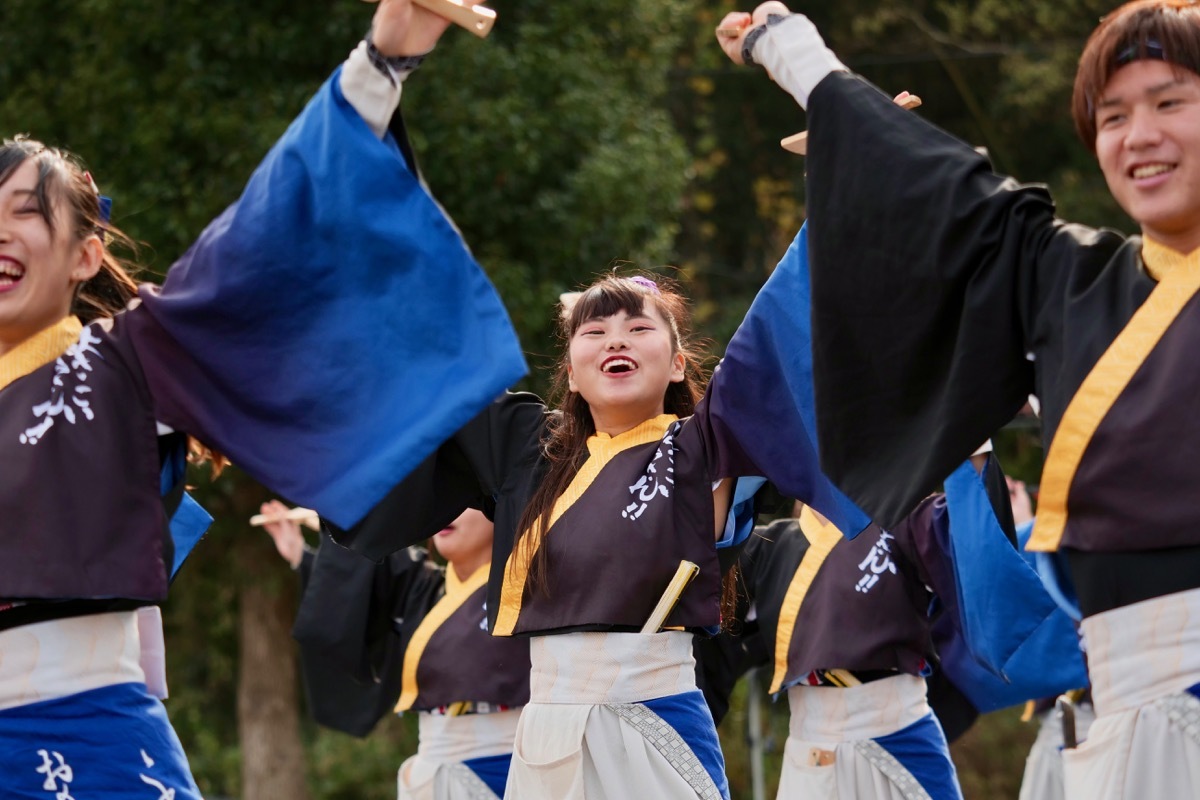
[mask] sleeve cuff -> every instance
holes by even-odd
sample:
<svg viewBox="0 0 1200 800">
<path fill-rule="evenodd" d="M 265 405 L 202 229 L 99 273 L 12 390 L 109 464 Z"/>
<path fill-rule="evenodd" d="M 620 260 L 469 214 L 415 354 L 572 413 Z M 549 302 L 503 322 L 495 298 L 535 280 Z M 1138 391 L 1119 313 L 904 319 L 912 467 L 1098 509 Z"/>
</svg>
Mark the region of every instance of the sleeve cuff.
<svg viewBox="0 0 1200 800">
<path fill-rule="evenodd" d="M 746 540 L 753 531 L 755 520 L 755 508 L 754 497 L 767 481 L 762 477 L 740 477 L 737 481 L 733 494 L 724 532 L 716 544 L 718 550 L 738 545 Z"/>
<path fill-rule="evenodd" d="M 411 72 L 393 72 L 390 78 L 375 67 L 367 53 L 367 43 L 363 40 L 352 52 L 346 61 L 340 74 L 340 87 L 343 95 L 378 137 L 383 138 L 390 120 L 399 104 L 402 81 Z"/>
<path fill-rule="evenodd" d="M 826 45 L 812 22 L 802 14 L 793 14 L 778 24 L 768 26 L 765 33 L 755 43 L 753 53 L 755 61 L 763 65 L 777 83 L 792 95 L 802 107 L 807 108 L 809 95 L 824 78 L 834 71 L 847 71 L 846 67 Z"/>
</svg>

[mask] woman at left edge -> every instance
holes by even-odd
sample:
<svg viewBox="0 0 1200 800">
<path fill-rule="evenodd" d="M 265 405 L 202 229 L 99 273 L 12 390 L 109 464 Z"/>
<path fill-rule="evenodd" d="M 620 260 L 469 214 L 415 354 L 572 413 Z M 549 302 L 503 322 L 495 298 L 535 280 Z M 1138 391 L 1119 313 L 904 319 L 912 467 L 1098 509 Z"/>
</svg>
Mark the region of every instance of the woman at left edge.
<svg viewBox="0 0 1200 800">
<path fill-rule="evenodd" d="M 454 228 L 421 184 L 387 127 L 399 100 L 401 82 L 439 38 L 447 22 L 402 0 L 385 0 L 376 13 L 372 33 L 331 77 L 258 167 L 238 200 L 216 219 L 171 270 L 161 289 L 135 286 L 105 243 L 113 231 L 102 221 L 99 194 L 74 157 L 24 138 L 0 146 L 0 461 L 0 506 L 5 523 L 0 552 L 0 794 L 14 798 L 199 798 L 184 755 L 160 702 L 147 691 L 135 610 L 165 599 L 174 556 L 164 501 L 163 468 L 192 437 L 228 457 L 273 490 L 349 526 L 363 515 L 408 471 L 525 370 L 505 313 Z M 449 352 L 465 374 L 435 410 L 405 400 L 412 375 L 437 376 Z M 416 308 L 404 305 L 413 281 L 442 287 Z M 323 454 L 318 470 L 285 456 L 298 450 Z M 465 322 L 430 338 L 431 318 Z M 397 398 L 384 407 L 372 398 Z"/>
</svg>

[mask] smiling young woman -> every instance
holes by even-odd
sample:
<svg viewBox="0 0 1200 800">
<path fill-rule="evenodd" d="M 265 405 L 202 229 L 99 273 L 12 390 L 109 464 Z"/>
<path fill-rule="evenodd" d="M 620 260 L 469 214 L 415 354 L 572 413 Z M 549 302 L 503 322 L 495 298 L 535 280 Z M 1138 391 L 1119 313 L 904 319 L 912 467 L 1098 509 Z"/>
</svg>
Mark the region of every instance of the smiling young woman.
<svg viewBox="0 0 1200 800">
<path fill-rule="evenodd" d="M 406 544 L 421 530 L 430 533 L 468 504 L 488 510 L 496 525 L 487 607 L 492 635 L 531 637 L 531 698 L 518 724 L 507 798 L 661 797 L 666 798 L 729 797 L 714 721 L 696 684 L 693 636 L 714 633 L 733 609 L 732 575 L 726 572 L 753 523 L 753 497 L 765 478 L 833 515 L 842 508 L 817 468 L 804 399 L 807 395 L 807 316 L 792 262 L 785 260 L 764 287 L 710 382 L 704 380 L 686 301 L 670 282 L 656 277 L 607 275 L 581 291 L 558 317 L 561 348 L 549 407 L 530 394 L 507 394 L 463 429 L 361 524 L 334 537 L 375 558 Z M 698 567 L 658 631 L 642 631 L 683 561 Z M 858 532 L 867 522 L 851 516 L 843 529 Z"/>
<path fill-rule="evenodd" d="M 39 332 L 47 329 L 73 313 L 87 321 L 98 314 L 115 314 L 136 292 L 136 286 L 100 239 L 105 228 L 98 194 L 85 174 L 67 154 L 20 137 L 0 147 L 0 240 L 0 357 Z"/>
</svg>

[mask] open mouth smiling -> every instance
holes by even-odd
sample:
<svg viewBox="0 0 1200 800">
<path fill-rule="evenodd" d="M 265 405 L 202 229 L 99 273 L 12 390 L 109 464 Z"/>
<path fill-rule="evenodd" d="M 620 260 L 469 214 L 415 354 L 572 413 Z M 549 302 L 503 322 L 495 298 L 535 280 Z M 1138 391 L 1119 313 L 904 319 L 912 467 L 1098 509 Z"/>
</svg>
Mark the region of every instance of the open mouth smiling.
<svg viewBox="0 0 1200 800">
<path fill-rule="evenodd" d="M 1139 164 L 1134 166 L 1128 171 L 1128 175 L 1135 180 L 1140 180 L 1150 178 L 1173 171 L 1176 165 L 1160 162 L 1146 164 Z"/>
<path fill-rule="evenodd" d="M 614 356 L 605 360 L 601 365 L 601 372 L 608 374 L 626 374 L 635 371 L 638 367 L 637 363 L 625 356 Z"/>
<path fill-rule="evenodd" d="M 0 257 L 0 289 L 10 288 L 20 281 L 24 277 L 25 269 L 19 263 L 12 259 Z"/>
</svg>

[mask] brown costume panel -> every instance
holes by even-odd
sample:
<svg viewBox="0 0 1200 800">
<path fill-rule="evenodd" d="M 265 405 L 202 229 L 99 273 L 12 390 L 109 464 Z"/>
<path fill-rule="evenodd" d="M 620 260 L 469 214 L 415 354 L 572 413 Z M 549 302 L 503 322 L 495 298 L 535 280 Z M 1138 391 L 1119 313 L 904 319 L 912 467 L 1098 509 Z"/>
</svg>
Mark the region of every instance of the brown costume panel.
<svg viewBox="0 0 1200 800">
<path fill-rule="evenodd" d="M 326 539 L 315 555 L 307 555 L 300 572 L 304 590 L 293 633 L 299 643 L 311 710 L 319 723 L 363 737 L 395 707 L 405 685 L 406 657 L 422 626 L 446 596 L 446 574 L 421 548 L 406 548 L 377 564 Z M 407 705 L 418 711 L 459 704 L 484 703 L 516 707 L 528 700 L 529 655 L 527 641 L 492 638 L 484 628 L 484 590 L 482 586 L 464 601 L 456 598 L 454 612 L 434 630 L 420 634 L 421 648 L 412 686 L 416 700 Z"/>
</svg>

